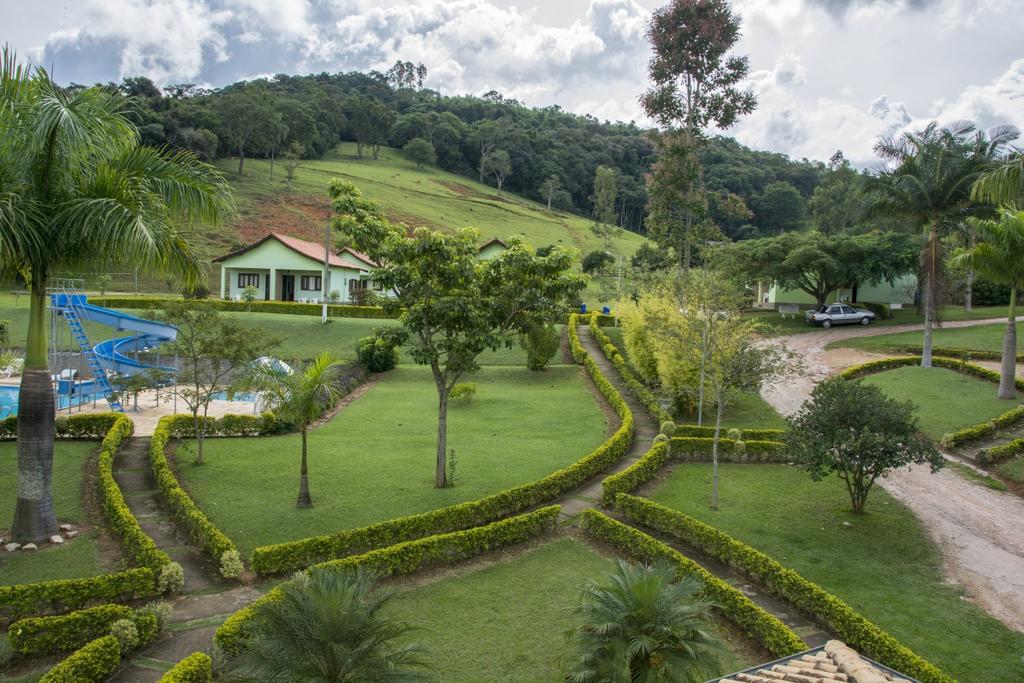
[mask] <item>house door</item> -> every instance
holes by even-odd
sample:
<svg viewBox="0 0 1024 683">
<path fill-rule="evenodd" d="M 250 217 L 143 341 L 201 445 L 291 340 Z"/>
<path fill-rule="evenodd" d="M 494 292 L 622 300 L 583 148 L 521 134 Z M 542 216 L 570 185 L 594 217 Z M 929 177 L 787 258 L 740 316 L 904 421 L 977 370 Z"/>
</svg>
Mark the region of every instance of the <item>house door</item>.
<svg viewBox="0 0 1024 683">
<path fill-rule="evenodd" d="M 281 301 L 294 301 L 295 275 L 282 275 L 282 284 Z"/>
<path fill-rule="evenodd" d="M 267 274 L 263 276 L 264 282 L 264 300 L 269 302 L 270 298 L 270 293 L 271 275 Z"/>
</svg>

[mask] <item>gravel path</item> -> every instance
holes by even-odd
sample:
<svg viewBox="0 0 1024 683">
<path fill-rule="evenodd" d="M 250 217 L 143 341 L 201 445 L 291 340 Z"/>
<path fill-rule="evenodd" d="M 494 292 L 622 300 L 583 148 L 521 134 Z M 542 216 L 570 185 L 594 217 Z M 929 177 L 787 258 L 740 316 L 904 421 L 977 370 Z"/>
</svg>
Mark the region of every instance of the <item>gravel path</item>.
<svg viewBox="0 0 1024 683">
<path fill-rule="evenodd" d="M 895 471 L 880 482 L 887 491 L 908 506 L 922 522 L 941 549 L 948 578 L 964 587 L 967 596 L 1009 627 L 1024 632 L 1024 499 L 1009 493 L 995 491 L 973 483 L 946 469 L 932 475 L 925 466 Z M 763 390 L 761 395 L 784 416 L 794 413 L 809 395 L 815 383 L 843 368 L 880 356 L 855 349 L 824 349 L 828 343 L 841 339 L 923 329 L 921 324 L 871 328 L 853 327 L 836 328 L 776 338 L 777 342 L 785 345 L 805 360 L 807 370 L 800 376 L 787 379 Z M 996 323 L 1002 320 L 944 322 L 946 328 Z"/>
</svg>

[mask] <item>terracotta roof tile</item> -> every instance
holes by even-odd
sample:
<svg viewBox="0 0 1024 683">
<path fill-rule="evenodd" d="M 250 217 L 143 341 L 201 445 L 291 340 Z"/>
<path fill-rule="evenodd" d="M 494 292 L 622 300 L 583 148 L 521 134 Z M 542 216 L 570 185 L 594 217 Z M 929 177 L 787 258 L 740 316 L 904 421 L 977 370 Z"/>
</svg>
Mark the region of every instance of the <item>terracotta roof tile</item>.
<svg viewBox="0 0 1024 683">
<path fill-rule="evenodd" d="M 911 679 L 868 659 L 863 657 L 840 641 L 832 640 L 821 647 L 770 663 L 758 666 L 717 679 L 717 683 L 792 683 L 914 683 Z"/>
<path fill-rule="evenodd" d="M 213 262 L 220 262 L 253 249 L 270 239 L 275 239 L 293 251 L 316 261 L 322 264 L 324 252 L 323 244 L 314 243 L 284 234 L 274 232 L 268 234 L 263 238 L 240 249 L 216 258 Z M 346 247 L 341 253 L 349 252 L 358 261 L 344 260 L 337 254 L 330 254 L 329 262 L 332 266 L 364 270 L 377 264 L 365 254 Z"/>
</svg>

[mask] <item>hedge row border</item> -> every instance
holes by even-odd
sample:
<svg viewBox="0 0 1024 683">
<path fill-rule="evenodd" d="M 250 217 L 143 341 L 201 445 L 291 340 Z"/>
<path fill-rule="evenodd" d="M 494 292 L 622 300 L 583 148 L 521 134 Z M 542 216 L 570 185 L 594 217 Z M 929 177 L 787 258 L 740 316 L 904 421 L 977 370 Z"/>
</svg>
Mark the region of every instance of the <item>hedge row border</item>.
<svg viewBox="0 0 1024 683">
<path fill-rule="evenodd" d="M 115 636 L 108 634 L 91 641 L 75 651 L 69 656 L 55 666 L 40 679 L 40 683 L 100 683 L 107 680 L 120 666 L 122 657 L 131 653 L 122 649 L 120 642 Z M 158 619 L 152 614 L 137 612 L 131 618 L 136 627 L 139 642 L 131 651 L 137 651 L 155 639 L 159 631 Z"/>
<path fill-rule="evenodd" d="M 616 509 L 628 520 L 670 535 L 722 562 L 763 585 L 769 592 L 789 602 L 849 645 L 886 665 L 925 683 L 952 683 L 953 679 L 904 645 L 837 597 L 760 551 L 697 519 L 646 499 L 623 493 L 616 497 Z"/>
<path fill-rule="evenodd" d="M 603 330 L 596 314 L 592 314 L 588 324 L 591 333 L 607 359 L 615 367 L 623 381 L 627 385 L 634 396 L 654 418 L 659 425 L 664 422 L 673 420 L 670 413 L 662 407 L 657 398 L 630 366 L 612 340 Z"/>
<path fill-rule="evenodd" d="M 606 470 L 620 460 L 630 448 L 634 435 L 633 415 L 625 400 L 580 343 L 578 333 L 578 316 L 574 314 L 569 318 L 568 333 L 571 353 L 576 362 L 583 365 L 600 393 L 606 398 L 620 418 L 621 424 L 613 434 L 594 450 L 577 461 L 538 480 L 496 493 L 486 497 L 415 515 L 394 519 L 363 527 L 289 542 L 258 547 L 253 551 L 250 562 L 251 568 L 260 575 L 274 575 L 296 570 L 332 559 L 365 552 L 418 538 L 475 527 L 553 500 Z"/>
<path fill-rule="evenodd" d="M 186 302 L 199 306 L 204 306 L 221 311 L 238 312 L 257 312 L 290 315 L 319 316 L 322 312 L 322 304 L 311 304 L 295 302 L 271 301 L 253 301 L 250 307 L 244 302 L 216 299 L 189 299 L 166 297 L 125 297 L 102 296 L 89 298 L 91 304 L 112 308 L 138 310 L 160 309 L 168 303 L 179 303 Z M 337 304 L 328 304 L 328 316 L 332 318 L 393 319 L 398 315 L 389 313 L 383 307 Z"/>
<path fill-rule="evenodd" d="M 210 683 L 214 680 L 213 675 L 212 660 L 210 656 L 203 652 L 195 652 L 182 659 L 169 670 L 159 679 L 160 683 Z"/>
</svg>

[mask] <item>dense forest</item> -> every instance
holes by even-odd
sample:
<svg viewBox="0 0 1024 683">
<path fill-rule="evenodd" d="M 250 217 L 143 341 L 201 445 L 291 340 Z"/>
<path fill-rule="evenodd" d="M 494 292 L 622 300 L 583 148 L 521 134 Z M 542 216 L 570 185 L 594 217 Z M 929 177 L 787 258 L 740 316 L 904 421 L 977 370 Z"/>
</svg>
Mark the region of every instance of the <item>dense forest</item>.
<svg viewBox="0 0 1024 683">
<path fill-rule="evenodd" d="M 629 230 L 643 232 L 647 200 L 644 179 L 656 155 L 649 131 L 630 123 L 614 123 L 569 113 L 556 106 L 533 109 L 493 91 L 481 96 L 447 96 L 421 87 L 425 70 L 405 61 L 385 72 L 359 72 L 298 76 L 280 75 L 209 90 L 186 84 L 167 86 L 162 92 L 146 77 L 129 78 L 106 86 L 122 94 L 146 144 L 187 148 L 206 160 L 218 157 L 238 157 L 240 173 L 246 157 L 276 157 L 288 152 L 308 158 L 320 157 L 341 141 L 356 142 L 362 155 L 373 156 L 382 145 L 402 148 L 417 137 L 431 144 L 438 167 L 494 184 L 499 179 L 506 189 L 588 217 L 594 215 L 594 176 L 599 165 L 617 170 L 616 223 Z M 707 186 L 713 192 L 737 194 L 754 215 L 739 221 L 727 216 L 713 216 L 725 234 L 732 239 L 754 238 L 803 227 L 808 215 L 808 203 L 826 167 L 821 163 L 789 160 L 785 155 L 750 150 L 729 137 L 714 137 L 701 152 Z"/>
</svg>

